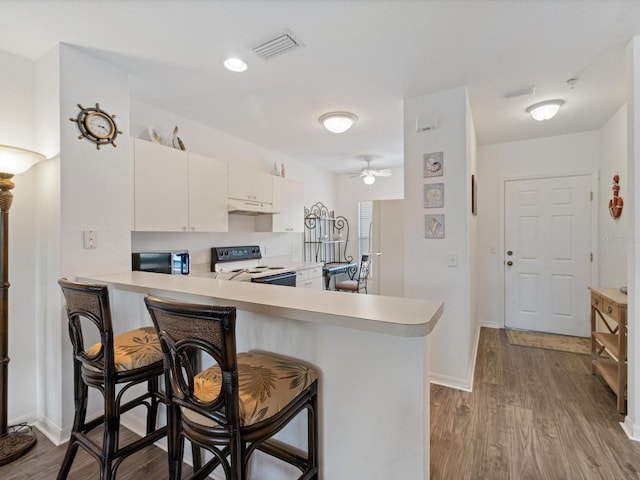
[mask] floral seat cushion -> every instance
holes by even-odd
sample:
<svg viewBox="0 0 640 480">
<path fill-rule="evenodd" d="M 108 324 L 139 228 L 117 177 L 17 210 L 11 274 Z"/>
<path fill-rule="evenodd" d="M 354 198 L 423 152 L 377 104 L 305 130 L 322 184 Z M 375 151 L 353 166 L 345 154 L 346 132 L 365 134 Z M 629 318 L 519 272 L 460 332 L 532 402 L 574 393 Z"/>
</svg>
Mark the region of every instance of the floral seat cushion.
<svg viewBox="0 0 640 480">
<path fill-rule="evenodd" d="M 276 414 L 317 379 L 317 373 L 309 367 L 282 357 L 261 352 L 238 353 L 240 420 L 242 426 L 252 425 L 267 419 Z M 195 376 L 194 393 L 198 400 L 206 402 L 216 399 L 220 392 L 222 381 L 221 371 L 218 365 L 214 365 Z M 182 408 L 183 414 L 191 421 L 207 426 L 216 426 L 215 422 L 186 408 Z"/>
<path fill-rule="evenodd" d="M 162 360 L 162 352 L 157 335 L 153 327 L 145 327 L 132 330 L 114 336 L 114 350 L 115 368 L 117 372 L 122 372 L 144 367 Z M 88 357 L 96 356 L 102 347 L 101 343 L 97 343 L 85 351 Z"/>
</svg>

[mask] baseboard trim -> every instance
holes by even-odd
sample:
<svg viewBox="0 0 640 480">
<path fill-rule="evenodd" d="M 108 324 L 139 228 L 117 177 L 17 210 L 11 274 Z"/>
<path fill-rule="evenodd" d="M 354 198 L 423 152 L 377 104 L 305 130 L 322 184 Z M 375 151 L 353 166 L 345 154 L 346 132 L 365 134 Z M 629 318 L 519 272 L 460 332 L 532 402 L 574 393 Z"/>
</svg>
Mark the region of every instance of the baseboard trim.
<svg viewBox="0 0 640 480">
<path fill-rule="evenodd" d="M 430 383 L 454 389 L 470 392 L 472 391 L 468 379 L 464 379 L 457 377 L 453 377 L 432 373 L 431 374 L 430 379 Z"/>
<path fill-rule="evenodd" d="M 477 358 L 479 346 L 480 335 L 481 327 L 479 323 L 476 329 L 474 347 L 472 353 L 472 361 L 470 362 L 468 375 L 470 387 L 468 391 L 472 393 L 474 383 L 475 369 Z"/>
<path fill-rule="evenodd" d="M 62 429 L 51 421 L 51 420 L 45 417 L 40 417 L 34 424 L 35 427 L 56 446 L 59 446 L 64 443 L 70 438 L 71 428 Z"/>
<path fill-rule="evenodd" d="M 480 327 L 483 327 L 497 329 L 503 329 L 504 327 L 505 326 L 501 323 L 495 322 L 480 322 Z"/>
<path fill-rule="evenodd" d="M 623 430 L 628 437 L 630 439 L 634 441 L 640 441 L 640 425 L 634 425 L 628 416 L 626 416 L 623 423 L 621 421 L 620 425 Z"/>
</svg>

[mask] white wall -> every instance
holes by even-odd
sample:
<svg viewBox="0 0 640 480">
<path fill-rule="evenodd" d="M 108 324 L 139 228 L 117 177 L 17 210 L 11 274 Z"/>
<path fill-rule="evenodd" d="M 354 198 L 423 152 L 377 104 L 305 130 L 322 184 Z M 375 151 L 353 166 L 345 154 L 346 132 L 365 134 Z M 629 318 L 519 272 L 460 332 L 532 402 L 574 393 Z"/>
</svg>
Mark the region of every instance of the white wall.
<svg viewBox="0 0 640 480">
<path fill-rule="evenodd" d="M 36 238 L 35 233 L 35 168 L 15 177 L 14 199 L 9 216 L 9 281 L 11 285 L 9 291 L 8 350 L 10 361 L 8 368 L 8 417 L 9 425 L 23 421 L 30 421 L 35 418 L 36 406 L 36 393 L 34 380 L 36 376 L 37 337 L 35 333 L 36 311 L 35 291 L 36 277 L 36 260 L 33 255 Z M 34 89 L 34 63 L 0 50 L 0 62 L 2 73 L 0 81 L 0 144 L 37 150 L 35 130 Z"/>
<path fill-rule="evenodd" d="M 129 135 L 118 135 L 116 148 L 108 145 L 96 150 L 95 144 L 85 140 L 79 140 L 77 124 L 68 120 L 77 116 L 79 110 L 77 103 L 87 107 L 99 102 L 102 109 L 116 116 L 118 128 L 126 132 L 129 128 L 128 74 L 119 70 L 107 63 L 97 60 L 72 46 L 61 44 L 59 48 L 59 118 L 60 150 L 59 173 L 59 252 L 48 252 L 54 258 L 59 257 L 59 276 L 74 278 L 79 274 L 90 272 L 114 272 L 130 269 L 130 252 L 131 198 L 129 184 L 132 173 L 131 144 Z M 60 383 L 51 385 L 46 394 L 48 415 L 45 422 L 56 427 L 48 432 L 54 439 L 64 437 L 72 422 L 74 408 L 72 368 L 72 352 L 62 309 L 47 311 L 44 320 L 46 326 L 60 325 L 59 334 L 47 339 L 48 355 L 55 360 L 45 365 L 46 375 L 52 374 L 54 379 L 62 373 Z M 98 232 L 97 249 L 84 250 L 82 231 L 91 229 Z M 60 299 L 59 286 L 54 282 L 46 285 L 47 295 Z M 117 311 L 115 312 L 115 328 L 119 327 Z"/>
<path fill-rule="evenodd" d="M 37 278 L 36 284 L 37 298 L 36 332 L 37 340 L 37 378 L 38 418 L 44 432 L 53 432 L 52 439 L 58 441 L 61 422 L 61 387 L 63 371 L 63 359 L 60 345 L 66 331 L 60 318 L 61 304 L 59 291 L 54 288 L 60 275 L 60 103 L 59 47 L 55 47 L 35 62 L 36 100 L 38 149 L 46 155 L 48 160 L 35 166 L 37 181 L 36 198 L 37 206 L 35 218 L 36 226 L 34 235 L 36 239 Z"/>
<path fill-rule="evenodd" d="M 469 300 L 470 292 L 470 250 L 468 245 L 470 206 L 469 185 L 471 161 L 468 142 L 472 139 L 467 131 L 470 126 L 466 88 L 461 87 L 408 100 L 404 104 L 405 186 L 404 230 L 405 244 L 405 293 L 407 297 L 444 300 L 444 312 L 431 336 L 431 381 L 465 389 L 471 389 L 471 366 L 473 362 L 470 336 L 473 335 Z M 445 182 L 444 209 L 424 209 L 424 183 Z M 423 178 L 423 154 L 431 152 L 444 152 L 444 176 L 427 180 Z M 426 213 L 445 213 L 445 239 L 425 239 L 425 218 Z M 427 117 L 437 114 L 439 127 L 435 130 L 417 133 L 415 127 L 417 117 Z M 447 267 L 448 254 L 457 254 L 458 267 Z"/>
<path fill-rule="evenodd" d="M 627 163 L 626 106 L 622 106 L 600 130 L 600 163 L 598 196 L 599 240 L 599 252 L 598 256 L 599 278 L 597 284 L 604 287 L 618 287 L 627 284 L 627 262 L 628 224 L 629 210 L 633 207 L 627 204 L 623 207 L 623 211 L 620 217 L 616 219 L 611 217 L 608 208 L 608 203 L 612 196 L 613 176 L 619 174 L 620 196 L 623 200 L 628 201 Z"/>
<path fill-rule="evenodd" d="M 473 381 L 480 331 L 480 327 L 478 311 L 478 284 L 475 280 L 477 276 L 477 251 L 478 226 L 477 215 L 466 214 L 468 225 L 467 252 L 467 262 L 469 285 L 468 297 L 469 311 L 469 335 L 467 348 L 471 355 L 468 368 L 469 387 L 473 388 Z M 471 175 L 477 175 L 477 144 L 475 126 L 467 94 L 466 103 L 466 132 L 467 156 L 466 195 L 467 213 L 471 208 Z"/>
<path fill-rule="evenodd" d="M 504 327 L 504 315 L 502 286 L 503 266 L 503 257 L 499 251 L 500 239 L 500 216 L 501 180 L 508 178 L 531 177 L 542 175 L 594 172 L 598 169 L 600 147 L 599 132 L 594 131 L 575 134 L 499 144 L 479 146 L 477 163 L 478 191 L 478 209 L 477 272 L 476 276 L 479 320 L 482 325 Z M 493 247 L 497 253 L 491 253 Z"/>
<path fill-rule="evenodd" d="M 627 207 L 628 237 L 631 241 L 627 242 L 628 284 L 628 335 L 627 339 L 628 359 L 627 414 L 623 423 L 623 427 L 628 436 L 640 442 L 640 347 L 640 334 L 638 314 L 640 310 L 640 297 L 637 293 L 637 284 L 640 277 L 640 205 L 640 197 L 634 188 L 640 184 L 640 137 L 638 130 L 640 126 L 640 37 L 636 36 L 631 41 L 627 47 L 627 184 L 628 192 L 626 200 Z"/>
</svg>

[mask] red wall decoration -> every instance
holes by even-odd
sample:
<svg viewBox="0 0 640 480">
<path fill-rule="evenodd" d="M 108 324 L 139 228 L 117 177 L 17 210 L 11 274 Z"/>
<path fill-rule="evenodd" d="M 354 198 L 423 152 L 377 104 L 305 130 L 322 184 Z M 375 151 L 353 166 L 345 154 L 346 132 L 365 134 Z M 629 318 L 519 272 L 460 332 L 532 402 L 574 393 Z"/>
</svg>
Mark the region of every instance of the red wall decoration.
<svg viewBox="0 0 640 480">
<path fill-rule="evenodd" d="M 612 218 L 619 218 L 622 212 L 623 208 L 623 198 L 619 196 L 620 187 L 619 184 L 619 175 L 613 175 L 613 188 L 612 186 L 613 194 L 613 198 L 609 200 L 609 208 L 610 214 Z"/>
</svg>

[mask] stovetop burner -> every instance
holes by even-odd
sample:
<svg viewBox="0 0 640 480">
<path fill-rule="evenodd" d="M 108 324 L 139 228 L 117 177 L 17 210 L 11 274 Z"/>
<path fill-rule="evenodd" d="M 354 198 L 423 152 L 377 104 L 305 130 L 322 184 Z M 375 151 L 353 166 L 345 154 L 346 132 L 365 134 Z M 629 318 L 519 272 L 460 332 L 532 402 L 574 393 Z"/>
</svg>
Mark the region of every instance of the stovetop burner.
<svg viewBox="0 0 640 480">
<path fill-rule="evenodd" d="M 237 280 L 249 278 L 262 278 L 278 275 L 296 270 L 294 268 L 279 266 L 259 265 L 262 255 L 259 246 L 238 246 L 236 247 L 215 247 L 211 249 L 212 255 L 211 272 L 224 273 L 216 278 L 231 277 Z"/>
</svg>

